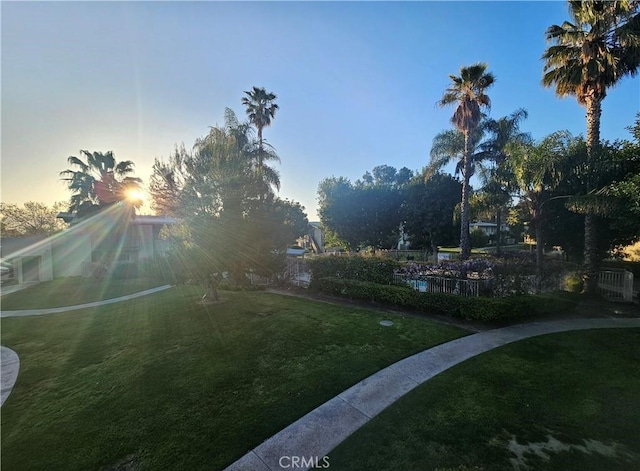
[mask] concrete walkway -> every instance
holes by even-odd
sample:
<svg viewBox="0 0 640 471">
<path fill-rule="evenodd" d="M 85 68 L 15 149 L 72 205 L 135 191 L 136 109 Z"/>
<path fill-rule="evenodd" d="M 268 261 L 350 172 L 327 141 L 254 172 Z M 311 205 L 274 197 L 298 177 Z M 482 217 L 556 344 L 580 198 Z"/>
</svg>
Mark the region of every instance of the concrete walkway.
<svg viewBox="0 0 640 471">
<path fill-rule="evenodd" d="M 0 346 L 0 406 L 2 406 L 9 395 L 16 381 L 18 374 L 20 364 L 18 355 L 12 350 L 4 346 Z"/>
<path fill-rule="evenodd" d="M 133 299 L 171 288 L 171 285 L 165 285 L 132 294 L 100 301 L 70 306 L 54 308 L 24 310 L 0 311 L 0 317 L 14 317 L 31 316 L 53 314 L 82 309 L 91 308 Z"/>
<path fill-rule="evenodd" d="M 440 373 L 474 356 L 513 342 L 541 335 L 570 331 L 604 328 L 640 328 L 640 318 L 597 318 L 593 319 L 577 319 L 525 324 L 477 333 L 429 349 L 400 361 L 363 380 L 317 408 L 270 438 L 228 467 L 225 471 L 261 471 L 290 470 L 293 457 L 317 460 L 321 465 L 324 456 L 367 422 L 405 394 Z M 296 467 L 296 469 L 310 469 L 307 467 Z"/>
</svg>

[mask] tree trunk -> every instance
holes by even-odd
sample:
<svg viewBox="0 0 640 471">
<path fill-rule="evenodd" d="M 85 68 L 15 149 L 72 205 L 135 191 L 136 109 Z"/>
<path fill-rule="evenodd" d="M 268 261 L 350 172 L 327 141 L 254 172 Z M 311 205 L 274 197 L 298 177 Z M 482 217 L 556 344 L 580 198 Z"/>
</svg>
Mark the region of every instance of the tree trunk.
<svg viewBox="0 0 640 471">
<path fill-rule="evenodd" d="M 596 293 L 598 281 L 599 263 L 596 222 L 596 216 L 592 214 L 586 214 L 584 225 L 584 255 L 583 292 L 591 294 Z"/>
<path fill-rule="evenodd" d="M 542 223 L 539 213 L 536 224 L 536 288 L 536 292 L 540 292 L 543 273 L 543 265 L 544 247 L 543 234 Z"/>
<path fill-rule="evenodd" d="M 465 131 L 464 136 L 465 138 L 463 164 L 463 183 L 462 190 L 461 213 L 461 227 L 460 238 L 461 260 L 467 260 L 470 256 L 470 251 L 469 216 L 470 170 L 471 164 L 470 160 L 469 137 L 470 131 Z"/>
<path fill-rule="evenodd" d="M 502 208 L 498 207 L 496 214 L 496 223 L 497 227 L 496 238 L 496 255 L 501 255 L 501 228 L 502 212 Z"/>
<path fill-rule="evenodd" d="M 432 237 L 431 242 L 432 250 L 434 258 L 434 265 L 437 265 L 438 263 L 438 247 L 433 238 Z"/>
<path fill-rule="evenodd" d="M 597 289 L 597 281 L 600 261 L 598 251 L 597 227 L 595 221 L 595 215 L 591 214 L 585 214 L 584 239 L 583 288 L 585 293 L 594 294 Z M 587 111 L 586 115 L 587 123 L 587 149 L 588 165 L 591 165 L 594 157 L 600 146 L 600 131 L 601 99 L 589 97 L 586 102 Z M 587 178 L 587 192 L 594 190 L 591 178 Z M 593 170 L 589 167 L 588 174 Z"/>
</svg>

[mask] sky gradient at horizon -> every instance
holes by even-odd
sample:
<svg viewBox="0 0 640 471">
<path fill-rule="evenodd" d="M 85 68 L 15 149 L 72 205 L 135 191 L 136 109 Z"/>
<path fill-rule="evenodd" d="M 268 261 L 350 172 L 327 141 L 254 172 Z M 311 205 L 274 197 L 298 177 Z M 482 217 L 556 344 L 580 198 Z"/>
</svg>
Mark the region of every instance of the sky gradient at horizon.
<svg viewBox="0 0 640 471">
<path fill-rule="evenodd" d="M 354 181 L 375 166 L 385 164 L 419 170 L 428 163 L 432 137 L 449 127 L 453 108 L 440 109 L 435 105 L 449 83 L 448 74 L 457 74 L 461 66 L 485 61 L 497 80 L 489 91 L 494 119 L 524 107 L 530 115 L 521 127 L 538 139 L 563 128 L 577 135 L 586 133 L 585 111 L 573 98 L 561 99 L 541 85 L 545 28 L 568 19 L 566 2 L 74 2 L 1 2 L 2 16 L 2 202 L 17 203 L 33 200 L 50 204 L 70 197 L 58 174 L 67 167 L 66 158 L 82 149 L 114 152 L 118 160 L 134 160 L 137 176 L 148 183 L 154 158 L 167 158 L 177 143 L 189 147 L 213 125 L 222 124 L 225 107 L 233 109 L 241 120 L 245 116 L 241 98 L 254 84 L 277 94 L 280 109 L 264 135 L 280 155 L 281 196 L 304 204 L 311 220 L 317 220 L 317 185 L 323 178 L 342 175 Z M 640 107 L 640 78 L 626 78 L 604 99 L 601 132 L 602 139 L 629 138 L 625 127 L 631 125 Z"/>
</svg>

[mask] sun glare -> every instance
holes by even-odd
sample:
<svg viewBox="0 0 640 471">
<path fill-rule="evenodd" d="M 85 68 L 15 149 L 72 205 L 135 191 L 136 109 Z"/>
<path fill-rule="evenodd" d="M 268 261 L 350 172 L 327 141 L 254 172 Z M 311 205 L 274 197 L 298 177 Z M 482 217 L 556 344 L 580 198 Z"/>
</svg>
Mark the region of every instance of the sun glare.
<svg viewBox="0 0 640 471">
<path fill-rule="evenodd" d="M 129 189 L 131 190 L 127 190 L 126 195 L 127 200 L 131 202 L 142 202 L 145 198 L 145 196 L 143 192 L 139 190 L 135 189 Z"/>
</svg>

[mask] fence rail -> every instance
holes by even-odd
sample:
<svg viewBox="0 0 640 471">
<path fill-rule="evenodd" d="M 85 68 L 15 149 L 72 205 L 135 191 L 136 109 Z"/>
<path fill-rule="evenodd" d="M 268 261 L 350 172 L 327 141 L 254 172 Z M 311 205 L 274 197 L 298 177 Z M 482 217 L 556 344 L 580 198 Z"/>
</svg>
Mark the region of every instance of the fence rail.
<svg viewBox="0 0 640 471">
<path fill-rule="evenodd" d="M 601 270 L 599 274 L 598 285 L 598 291 L 604 296 L 612 300 L 621 300 L 627 302 L 633 302 L 633 273 L 625 270 Z"/>
<path fill-rule="evenodd" d="M 442 293 L 455 294 L 465 296 L 472 296 L 476 297 L 480 295 L 481 289 L 485 280 L 460 279 L 432 276 L 422 276 L 418 279 L 411 279 L 401 275 L 394 275 L 394 283 L 399 285 L 406 284 L 421 292 L 434 293 Z"/>
</svg>

